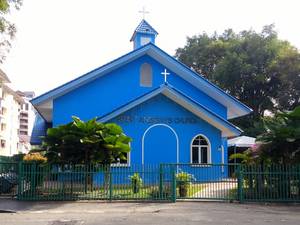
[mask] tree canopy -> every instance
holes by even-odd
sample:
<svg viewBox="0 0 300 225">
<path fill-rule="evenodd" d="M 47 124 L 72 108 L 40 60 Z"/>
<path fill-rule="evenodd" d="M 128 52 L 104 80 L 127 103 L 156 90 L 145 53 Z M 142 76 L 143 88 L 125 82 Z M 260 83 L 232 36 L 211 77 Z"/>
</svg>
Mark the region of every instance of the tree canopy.
<svg viewBox="0 0 300 225">
<path fill-rule="evenodd" d="M 1 35 L 0 44 L 0 63 L 2 63 L 5 58 L 6 54 L 9 50 L 11 46 L 11 40 L 15 37 L 16 29 L 15 25 L 7 19 L 8 14 L 11 12 L 12 8 L 19 9 L 22 4 L 22 0 L 0 0 L 0 31 Z"/>
<path fill-rule="evenodd" d="M 253 115 L 233 121 L 246 131 L 246 134 L 255 136 L 260 133 L 263 129 L 261 118 L 266 111 L 275 112 L 279 110 L 291 110 L 300 104 L 300 52 L 288 42 L 279 39 L 273 25 L 269 25 L 264 27 L 262 31 L 258 33 L 252 30 L 246 30 L 236 34 L 232 29 L 228 29 L 224 33 L 220 35 L 216 33 L 210 36 L 205 33 L 192 37 L 188 37 L 186 45 L 182 48 L 177 48 L 175 56 L 182 62 L 194 70 L 221 87 L 227 92 L 235 97 L 253 109 Z"/>
<path fill-rule="evenodd" d="M 262 158 L 266 159 L 269 158 L 271 162 L 280 163 L 300 163 L 300 105 L 292 111 L 288 112 L 279 112 L 273 117 L 266 117 L 264 120 L 265 130 L 263 134 L 258 137 L 258 141 L 262 142 L 258 149 Z"/>
<path fill-rule="evenodd" d="M 65 125 L 63 125 L 53 128 L 49 128 L 47 131 L 47 135 L 44 139 L 42 150 L 45 151 L 45 155 L 50 163 L 52 162 L 57 163 L 94 163 L 109 164 L 117 162 L 118 159 L 126 159 L 127 154 L 130 150 L 130 144 L 131 138 L 125 135 L 121 127 L 113 123 L 109 123 L 105 124 L 97 122 L 95 118 L 85 122 L 76 117 L 73 117 L 73 121 Z"/>
</svg>

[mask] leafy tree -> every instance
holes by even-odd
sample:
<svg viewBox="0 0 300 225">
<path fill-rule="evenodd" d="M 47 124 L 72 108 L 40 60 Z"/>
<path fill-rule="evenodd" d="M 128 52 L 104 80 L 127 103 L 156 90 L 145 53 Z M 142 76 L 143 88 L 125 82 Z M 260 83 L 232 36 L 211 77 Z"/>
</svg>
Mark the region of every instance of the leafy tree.
<svg viewBox="0 0 300 225">
<path fill-rule="evenodd" d="M 280 110 L 292 110 L 296 107 L 300 105 L 300 55 L 297 48 L 291 46 L 287 43 L 283 43 L 281 50 L 279 54 L 270 69 L 272 73 L 279 77 L 279 80 L 281 81 L 280 90 L 279 88 L 275 97 L 277 101 L 276 108 Z"/>
<path fill-rule="evenodd" d="M 130 150 L 129 143 L 132 139 L 123 134 L 121 127 L 112 123 L 104 124 L 97 122 L 95 118 L 85 122 L 76 117 L 73 117 L 73 122 L 53 128 L 48 128 L 47 135 L 44 139 L 43 148 L 46 151 L 45 156 L 47 157 L 49 162 L 70 163 L 78 164 L 81 163 L 98 163 L 108 165 L 115 162 L 119 159 L 126 159 L 126 155 Z"/>
<path fill-rule="evenodd" d="M 11 40 L 15 37 L 16 29 L 15 25 L 7 19 L 7 15 L 10 13 L 12 8 L 19 9 L 22 4 L 22 0 L 0 0 L 0 31 L 1 35 L 0 44 L 0 63 L 2 63 L 5 58 L 6 54 L 9 50 L 11 46 Z"/>
<path fill-rule="evenodd" d="M 259 146 L 260 156 L 262 158 L 268 158 L 274 163 L 281 163 L 285 164 L 294 163 L 300 163 L 300 105 L 292 111 L 288 112 L 280 112 L 276 114 L 273 118 L 264 118 L 265 127 L 265 131 L 262 135 L 258 137 L 258 141 L 260 141 L 263 143 Z"/>
<path fill-rule="evenodd" d="M 284 109 L 291 109 L 299 105 L 300 87 L 300 54 L 298 50 L 285 41 L 279 40 L 272 24 L 264 27 L 262 31 L 258 33 L 252 30 L 236 33 L 230 29 L 226 30 L 223 34 L 219 35 L 216 33 L 209 37 L 206 33 L 186 39 L 188 43 L 182 48 L 178 48 L 175 55 L 178 59 L 208 79 L 214 82 L 226 91 L 253 109 L 253 114 L 245 118 L 240 118 L 233 121 L 246 131 L 246 134 L 255 136 L 263 131 L 263 124 L 261 119 L 267 110 L 273 112 Z"/>
<path fill-rule="evenodd" d="M 49 128 L 47 131 L 47 135 L 44 139 L 43 146 L 43 150 L 45 151 L 45 155 L 50 163 L 61 163 L 82 164 L 86 164 L 88 170 L 88 163 L 99 163 L 105 165 L 100 170 L 104 169 L 104 188 L 107 193 L 109 189 L 110 171 L 110 164 L 116 162 L 120 159 L 125 160 L 130 149 L 129 143 L 132 139 L 123 134 L 121 127 L 112 123 L 104 124 L 97 122 L 95 118 L 85 122 L 76 117 L 72 117 L 73 121 L 65 125 L 63 125 L 53 128 Z M 87 186 L 93 182 L 92 174 L 88 173 L 85 173 L 85 191 L 87 191 Z"/>
</svg>

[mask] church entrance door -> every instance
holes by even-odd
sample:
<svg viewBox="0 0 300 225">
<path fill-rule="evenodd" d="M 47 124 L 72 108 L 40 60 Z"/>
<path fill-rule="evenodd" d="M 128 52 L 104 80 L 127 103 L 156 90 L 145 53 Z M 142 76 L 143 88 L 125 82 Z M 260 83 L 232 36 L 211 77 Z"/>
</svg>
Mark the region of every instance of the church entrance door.
<svg viewBox="0 0 300 225">
<path fill-rule="evenodd" d="M 179 163 L 179 141 L 178 136 L 176 132 L 173 128 L 166 124 L 154 124 L 149 127 L 144 133 L 142 139 L 142 162 L 145 164 L 173 163 Z"/>
</svg>

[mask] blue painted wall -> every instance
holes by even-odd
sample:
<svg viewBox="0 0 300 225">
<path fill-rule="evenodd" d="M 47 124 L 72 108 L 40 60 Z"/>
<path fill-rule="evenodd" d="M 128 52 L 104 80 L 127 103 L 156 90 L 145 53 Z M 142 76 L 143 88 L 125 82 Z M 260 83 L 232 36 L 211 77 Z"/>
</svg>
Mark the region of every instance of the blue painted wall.
<svg viewBox="0 0 300 225">
<path fill-rule="evenodd" d="M 120 125 L 123 129 L 125 134 L 132 137 L 131 150 L 130 156 L 132 164 L 142 164 L 142 137 L 146 130 L 154 124 L 165 124 L 171 127 L 173 131 L 169 128 L 165 126 L 156 126 L 150 129 L 145 135 L 144 156 L 144 163 L 151 164 L 156 164 L 163 162 L 176 163 L 176 135 L 172 132 L 175 131 L 178 137 L 179 147 L 179 163 L 190 163 L 190 145 L 192 140 L 196 135 L 201 134 L 206 136 L 211 144 L 211 158 L 213 163 L 221 163 L 221 152 L 219 149 L 222 143 L 221 132 L 217 129 L 206 122 L 198 118 L 187 110 L 173 102 L 168 98 L 161 94 L 160 94 L 119 116 L 111 121 Z M 166 155 L 170 159 L 166 160 Z"/>
<path fill-rule="evenodd" d="M 97 116 L 101 116 L 105 115 L 129 102 L 147 93 L 162 84 L 164 78 L 161 74 L 165 67 L 149 56 L 145 55 L 112 72 L 105 75 L 58 98 L 53 101 L 53 126 L 64 124 L 70 121 L 72 115 L 79 116 L 81 119 L 86 120 Z M 172 72 L 168 77 L 168 82 L 191 97 L 198 102 L 217 114 L 225 118 L 227 117 L 227 112 L 225 107 L 188 83 Z M 146 62 L 152 65 L 153 75 L 153 87 L 140 87 L 140 78 L 139 74 L 141 65 Z"/>
<path fill-rule="evenodd" d="M 211 145 L 211 163 L 221 163 L 221 153 L 220 149 L 221 145 L 225 143 L 221 136 L 221 131 L 196 116 L 187 110 L 172 101 L 161 94 L 111 120 L 122 126 L 124 133 L 132 137 L 130 160 L 132 165 L 142 163 L 142 141 L 143 135 L 148 128 L 155 124 L 166 124 L 163 126 L 156 126 L 149 130 L 145 136 L 144 151 L 144 164 L 157 164 L 162 162 L 177 163 L 177 140 L 179 143 L 179 163 L 190 163 L 190 145 L 192 140 L 196 135 L 200 134 L 204 135 L 208 138 Z M 103 116 L 149 92 L 163 84 L 164 78 L 161 74 L 165 67 L 149 56 L 146 55 L 131 62 L 124 66 L 74 90 L 58 98 L 53 101 L 53 127 L 71 121 L 71 116 L 75 115 L 84 120 Z M 225 107 L 208 96 L 181 78 L 171 71 L 167 82 L 223 118 L 227 118 L 227 112 Z M 153 77 L 153 87 L 140 87 L 140 66 L 144 63 L 148 63 L 152 65 Z M 209 167 L 202 168 L 203 174 L 195 179 L 202 180 L 208 179 L 208 174 L 205 178 L 205 170 L 209 171 L 215 169 Z M 223 172 L 219 169 L 213 173 L 216 179 L 227 175 L 226 171 Z M 184 172 L 191 172 L 195 169 L 191 167 Z M 100 182 L 99 174 L 94 177 Z M 226 145 L 224 155 L 228 154 Z"/>
</svg>

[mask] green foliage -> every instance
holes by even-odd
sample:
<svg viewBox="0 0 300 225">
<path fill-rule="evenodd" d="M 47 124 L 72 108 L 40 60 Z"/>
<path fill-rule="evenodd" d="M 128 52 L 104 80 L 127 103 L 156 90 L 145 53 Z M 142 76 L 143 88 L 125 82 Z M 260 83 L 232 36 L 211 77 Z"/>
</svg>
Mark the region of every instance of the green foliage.
<svg viewBox="0 0 300 225">
<path fill-rule="evenodd" d="M 138 193 L 141 187 L 142 187 L 143 181 L 139 174 L 140 173 L 134 173 L 134 175 L 130 176 L 131 185 L 133 192 L 134 193 Z"/>
<path fill-rule="evenodd" d="M 184 172 L 180 172 L 176 174 L 176 185 L 179 189 L 179 193 L 180 197 L 186 197 L 188 195 L 188 191 L 191 181 L 193 177 L 191 174 Z"/>
<path fill-rule="evenodd" d="M 117 162 L 118 159 L 126 159 L 126 155 L 130 150 L 129 142 L 132 140 L 128 136 L 124 135 L 122 129 L 118 125 L 110 123 L 108 124 L 104 124 L 97 122 L 95 118 L 85 122 L 76 117 L 73 117 L 73 122 L 53 128 L 49 128 L 47 131 L 47 135 L 44 139 L 43 146 L 43 150 L 46 152 L 45 155 L 50 162 L 63 163 L 99 163 L 108 165 L 109 164 Z"/>
<path fill-rule="evenodd" d="M 0 46 L 0 63 L 2 63 L 5 58 L 6 54 L 9 50 L 11 46 L 11 41 L 14 37 L 16 32 L 16 28 L 14 24 L 10 22 L 7 18 L 10 13 L 12 8 L 19 9 L 22 4 L 22 0 L 0 0 L 0 31 L 1 35 Z"/>
<path fill-rule="evenodd" d="M 180 172 L 176 174 L 176 182 L 177 186 L 185 185 L 189 185 L 192 179 L 192 175 L 188 173 L 184 172 Z"/>
<path fill-rule="evenodd" d="M 247 150 L 242 153 L 237 153 L 233 154 L 230 156 L 230 160 L 235 159 L 241 159 L 241 163 L 244 164 L 250 164 L 254 163 L 254 158 L 252 154 L 251 150 Z"/>
<path fill-rule="evenodd" d="M 269 158 L 272 162 L 277 163 L 300 163 L 300 105 L 292 111 L 288 112 L 281 112 L 277 113 L 274 117 L 270 118 L 265 118 L 264 122 L 265 124 L 265 132 L 257 138 L 263 143 L 259 146 L 260 156 L 264 158 Z"/>
<path fill-rule="evenodd" d="M 245 131 L 245 134 L 255 136 L 263 131 L 262 121 L 261 120 L 266 110 L 275 112 L 279 109 L 291 110 L 300 104 L 300 54 L 296 48 L 286 41 L 279 40 L 272 24 L 264 27 L 262 31 L 258 33 L 252 30 L 247 30 L 237 33 L 230 29 L 226 30 L 222 35 L 215 34 L 210 36 L 205 33 L 187 39 L 187 44 L 182 48 L 178 48 L 175 55 L 178 59 L 197 72 L 217 84 L 229 93 L 253 109 L 253 114 L 245 118 L 238 119 L 233 122 L 240 126 Z"/>
</svg>

